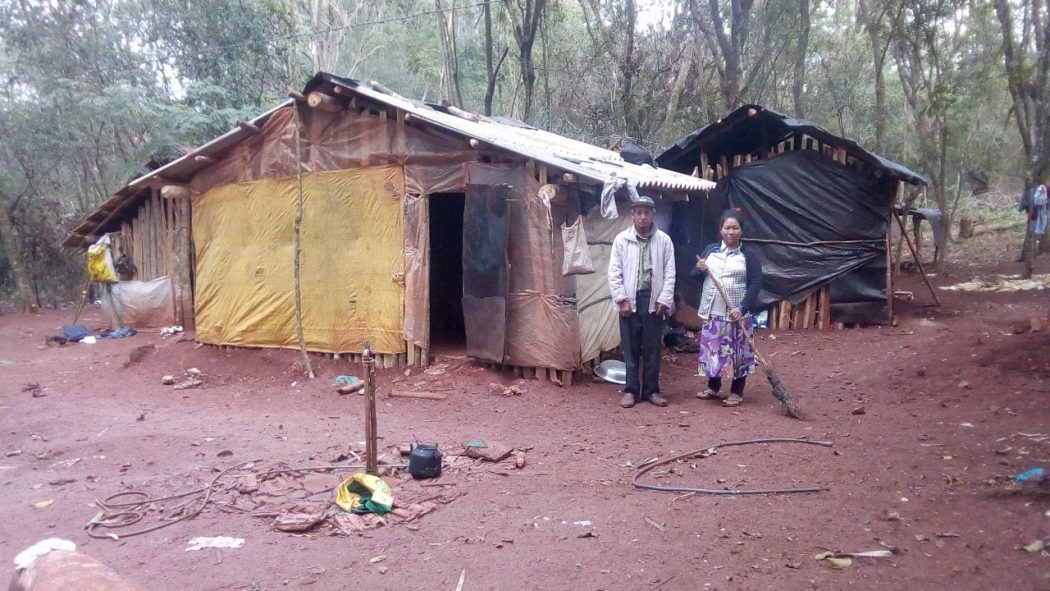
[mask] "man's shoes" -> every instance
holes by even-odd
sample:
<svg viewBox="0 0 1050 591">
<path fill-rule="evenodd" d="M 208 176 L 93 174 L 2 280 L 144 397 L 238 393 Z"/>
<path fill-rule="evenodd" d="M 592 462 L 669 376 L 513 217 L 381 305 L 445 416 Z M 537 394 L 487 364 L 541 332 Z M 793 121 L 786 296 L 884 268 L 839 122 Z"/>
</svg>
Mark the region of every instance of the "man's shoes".
<svg viewBox="0 0 1050 591">
<path fill-rule="evenodd" d="M 649 396 L 648 400 L 653 404 L 660 407 L 665 407 L 669 404 L 668 400 L 664 398 L 657 393 L 654 393 Z"/>
<path fill-rule="evenodd" d="M 620 406 L 623 408 L 630 408 L 634 406 L 636 402 L 633 393 L 625 392 L 622 396 L 620 400 Z"/>
</svg>

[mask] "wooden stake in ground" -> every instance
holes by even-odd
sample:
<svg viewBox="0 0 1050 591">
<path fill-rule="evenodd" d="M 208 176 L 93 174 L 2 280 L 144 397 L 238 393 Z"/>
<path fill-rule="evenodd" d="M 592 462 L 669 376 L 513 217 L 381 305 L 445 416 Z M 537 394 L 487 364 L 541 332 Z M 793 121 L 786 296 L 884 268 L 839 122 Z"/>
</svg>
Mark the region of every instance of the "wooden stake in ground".
<svg viewBox="0 0 1050 591">
<path fill-rule="evenodd" d="M 374 475 L 378 474 L 377 443 L 376 396 L 375 389 L 375 361 L 370 349 L 370 344 L 366 341 L 361 363 L 361 371 L 365 385 L 364 389 L 366 401 L 365 426 L 366 440 L 366 472 Z"/>
<path fill-rule="evenodd" d="M 931 284 L 922 264 L 920 257 L 905 229 L 903 221 L 900 215 L 894 212 L 894 216 L 901 230 L 903 236 L 914 258 L 921 275 L 933 298 L 936 306 L 942 306 L 936 292 Z M 892 297 L 891 293 L 888 297 Z"/>
<path fill-rule="evenodd" d="M 766 372 L 768 380 L 772 388 L 772 394 L 783 406 L 787 415 L 793 418 L 804 419 L 804 414 L 792 395 L 784 387 L 781 380 L 767 360 L 763 357 L 755 346 L 754 339 L 747 332 L 742 318 L 737 321 L 740 330 L 744 332 L 755 358 Z M 716 288 L 727 305 L 730 301 L 724 289 L 711 273 L 707 273 L 707 277 Z"/>
</svg>

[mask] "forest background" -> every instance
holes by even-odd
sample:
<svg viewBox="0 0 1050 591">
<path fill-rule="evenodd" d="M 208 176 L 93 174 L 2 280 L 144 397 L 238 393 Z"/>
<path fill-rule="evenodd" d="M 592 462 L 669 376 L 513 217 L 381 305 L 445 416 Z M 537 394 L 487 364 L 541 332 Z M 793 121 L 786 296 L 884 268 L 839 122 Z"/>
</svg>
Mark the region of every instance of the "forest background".
<svg viewBox="0 0 1050 591">
<path fill-rule="evenodd" d="M 957 216 L 967 211 L 983 219 L 1021 217 L 1011 205 L 1026 187 L 1050 180 L 1050 0 L 133 0 L 0 0 L 0 298 L 20 309 L 55 305 L 78 296 L 84 277 L 82 254 L 60 248 L 68 230 L 127 181 L 279 103 L 318 71 L 379 82 L 408 97 L 451 104 L 475 112 L 510 116 L 558 133 L 606 147 L 627 137 L 658 154 L 682 135 L 711 122 L 743 103 L 756 103 L 807 119 L 930 176 L 930 187 L 909 196 Z"/>
</svg>

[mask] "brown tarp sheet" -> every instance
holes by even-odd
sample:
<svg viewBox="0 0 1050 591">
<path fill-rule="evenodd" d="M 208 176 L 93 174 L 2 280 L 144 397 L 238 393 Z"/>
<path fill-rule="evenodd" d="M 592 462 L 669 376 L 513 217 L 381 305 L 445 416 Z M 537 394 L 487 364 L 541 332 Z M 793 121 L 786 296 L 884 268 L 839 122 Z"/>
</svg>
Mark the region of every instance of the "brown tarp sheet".
<svg viewBox="0 0 1050 591">
<path fill-rule="evenodd" d="M 507 342 L 505 363 L 525 367 L 544 367 L 565 370 L 575 369 L 580 363 L 580 347 L 579 328 L 575 305 L 571 300 L 563 297 L 566 283 L 561 274 L 562 254 L 560 224 L 566 215 L 564 204 L 547 204 L 539 194 L 539 184 L 527 166 L 472 163 L 467 166 L 470 184 L 510 184 L 510 230 L 508 240 L 508 258 L 510 262 L 509 289 L 507 300 Z"/>
<path fill-rule="evenodd" d="M 371 341 L 373 351 L 380 353 L 403 352 L 403 228 L 402 224 L 403 172 L 399 165 L 307 174 L 303 176 L 303 215 L 301 235 L 302 317 L 307 349 L 322 352 L 360 352 L 366 339 Z M 297 182 L 293 179 L 265 180 L 220 186 L 193 198 L 193 238 L 197 250 L 196 293 L 197 340 L 205 343 L 243 346 L 298 348 L 295 326 L 293 237 Z"/>
</svg>

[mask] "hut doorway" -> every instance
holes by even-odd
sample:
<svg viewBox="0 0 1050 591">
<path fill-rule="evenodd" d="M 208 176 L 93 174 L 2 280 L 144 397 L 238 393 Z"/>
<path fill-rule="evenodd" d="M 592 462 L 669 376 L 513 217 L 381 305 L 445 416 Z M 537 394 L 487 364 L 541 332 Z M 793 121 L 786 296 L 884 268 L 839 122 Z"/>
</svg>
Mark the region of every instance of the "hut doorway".
<svg viewBox="0 0 1050 591">
<path fill-rule="evenodd" d="M 463 295 L 463 232 L 465 197 L 464 193 L 439 193 L 429 195 L 429 235 L 430 265 L 429 272 L 430 346 L 431 354 L 462 354 L 466 344 L 466 336 L 462 301 Z"/>
</svg>

